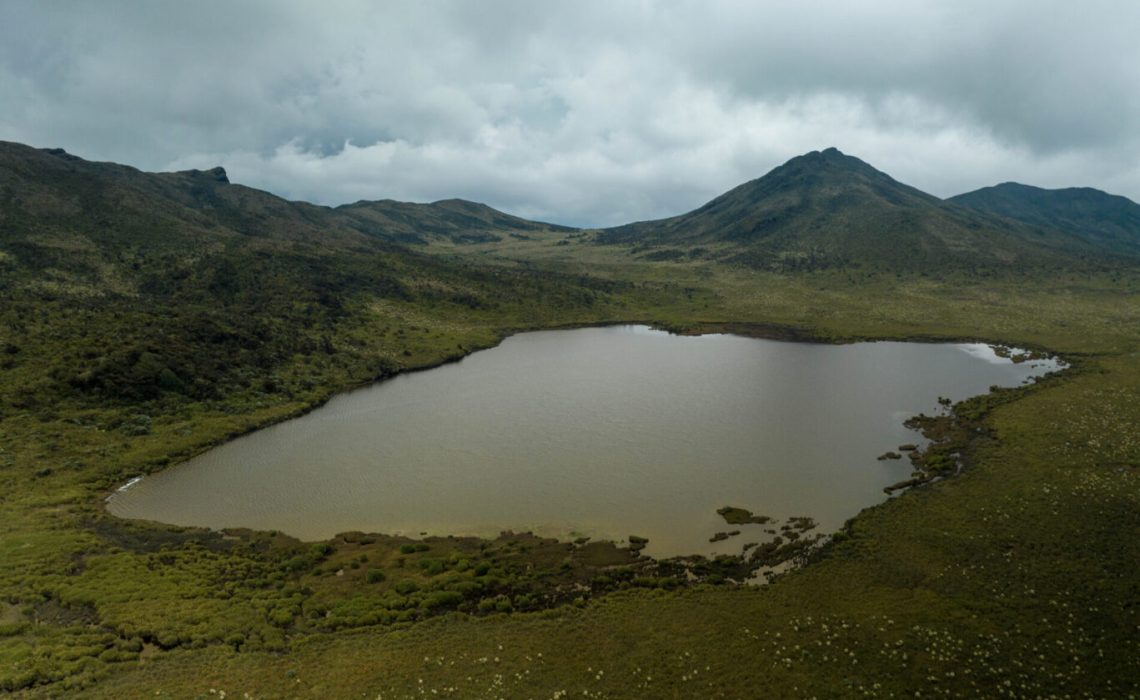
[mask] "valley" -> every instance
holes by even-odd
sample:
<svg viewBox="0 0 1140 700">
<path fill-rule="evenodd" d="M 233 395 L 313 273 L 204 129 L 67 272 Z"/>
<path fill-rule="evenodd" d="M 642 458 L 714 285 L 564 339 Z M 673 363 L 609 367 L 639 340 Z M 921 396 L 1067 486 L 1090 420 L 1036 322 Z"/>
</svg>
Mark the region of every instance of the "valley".
<svg viewBox="0 0 1140 700">
<path fill-rule="evenodd" d="M 981 197 L 938 200 L 833 149 L 806 154 L 686 215 L 607 229 L 577 229 L 525 221 L 473 203 L 308 205 L 229 183 L 223 170 L 153 174 L 6 142 L 0 149 L 0 522 L 0 688 L 22 696 L 313 697 L 367 693 L 384 697 L 548 697 L 558 692 L 588 697 L 887 696 L 923 688 L 928 696 L 1124 696 L 1138 692 L 1140 541 L 1140 288 L 1134 203 L 1116 201 L 1101 213 L 1020 199 L 1016 208 Z M 731 566 L 710 565 L 692 584 L 623 548 L 598 542 L 576 547 L 527 535 L 419 540 L 359 532 L 311 543 L 269 531 L 199 529 L 120 520 L 104 512 L 103 498 L 134 476 L 156 472 L 252 430 L 312 411 L 339 392 L 398 374 L 450 362 L 523 330 L 644 322 L 679 333 L 713 331 L 833 343 L 875 339 L 998 343 L 1057 353 L 1072 365 L 1064 374 L 962 402 L 937 430 L 966 465 L 961 474 L 920 486 L 857 515 L 805 565 L 760 588 L 733 583 Z"/>
</svg>

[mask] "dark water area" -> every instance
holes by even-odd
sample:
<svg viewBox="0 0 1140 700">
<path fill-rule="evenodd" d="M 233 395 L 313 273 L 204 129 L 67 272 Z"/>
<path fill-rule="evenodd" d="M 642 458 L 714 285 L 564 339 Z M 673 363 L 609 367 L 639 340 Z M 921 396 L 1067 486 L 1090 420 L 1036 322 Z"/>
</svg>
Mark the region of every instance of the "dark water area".
<svg viewBox="0 0 1140 700">
<path fill-rule="evenodd" d="M 497 535 L 501 530 L 532 531 L 541 535 L 625 540 L 631 534 L 648 537 L 647 555 L 739 553 L 744 542 L 764 540 L 762 525 L 728 526 L 715 510 L 729 504 L 781 520 L 810 515 L 828 533 L 864 508 L 886 500 L 882 488 L 910 476 L 909 461 L 878 461 L 876 456 L 922 437 L 902 425 L 910 415 L 939 412 L 938 397 L 961 399 L 987 392 L 991 385 L 1015 386 L 1059 367 L 1055 361 L 1010 362 L 985 345 L 884 342 L 832 345 L 781 342 L 726 335 L 680 337 L 638 325 L 519 334 L 450 366 L 402 376 L 337 397 L 311 414 L 255 432 L 119 490 L 107 502 L 113 515 L 187 525 L 277 530 L 308 540 L 352 530 L 411 535 Z M 737 529 L 743 534 L 710 544 L 715 532 Z"/>
</svg>

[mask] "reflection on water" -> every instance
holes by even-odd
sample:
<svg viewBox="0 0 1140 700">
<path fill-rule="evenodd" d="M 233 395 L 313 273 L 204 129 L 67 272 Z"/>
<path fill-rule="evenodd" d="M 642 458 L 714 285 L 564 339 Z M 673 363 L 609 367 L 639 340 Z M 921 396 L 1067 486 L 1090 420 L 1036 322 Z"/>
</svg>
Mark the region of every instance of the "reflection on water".
<svg viewBox="0 0 1140 700">
<path fill-rule="evenodd" d="M 876 461 L 880 453 L 921 438 L 901 425 L 906 416 L 937 411 L 940 395 L 956 400 L 983 393 L 992 385 L 1012 386 L 1057 367 L 1048 361 L 1013 364 L 982 345 L 871 343 L 837 346 L 769 341 L 722 335 L 677 337 L 638 325 L 521 334 L 452 365 L 403 376 L 338 397 L 313 413 L 245 436 L 111 495 L 107 508 L 116 515 L 186 525 L 275 529 L 310 540 L 350 530 L 408 534 L 494 535 L 505 529 L 551 535 L 622 539 L 633 533 L 650 538 L 646 554 L 738 553 L 744 542 L 757 540 L 763 526 L 728 527 L 715 511 L 728 504 L 783 520 L 794 515 L 814 516 L 824 532 L 834 530 L 858 511 L 885 498 L 881 488 L 910 476 L 908 461 Z M 743 535 L 710 545 L 715 531 L 742 529 Z"/>
</svg>

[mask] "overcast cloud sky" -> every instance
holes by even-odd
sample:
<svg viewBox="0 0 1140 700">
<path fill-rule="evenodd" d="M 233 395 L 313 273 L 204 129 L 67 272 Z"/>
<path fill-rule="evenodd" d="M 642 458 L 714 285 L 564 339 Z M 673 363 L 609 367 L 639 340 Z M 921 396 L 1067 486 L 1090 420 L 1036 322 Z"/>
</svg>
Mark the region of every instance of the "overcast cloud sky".
<svg viewBox="0 0 1140 700">
<path fill-rule="evenodd" d="M 451 197 L 473 199 L 522 216 L 576 225 L 600 226 L 679 214 L 804 152 L 834 146 L 939 197 L 1011 180 L 1047 187 L 1088 185 L 1140 200 L 1140 2 L 963 1 L 632 2 L 464 2 L 157 1 L 117 2 L 6 0 L 0 6 L 0 138 L 155 170 L 225 166 L 232 180 L 293 198 L 333 205 L 365 199 L 428 201 Z"/>
</svg>

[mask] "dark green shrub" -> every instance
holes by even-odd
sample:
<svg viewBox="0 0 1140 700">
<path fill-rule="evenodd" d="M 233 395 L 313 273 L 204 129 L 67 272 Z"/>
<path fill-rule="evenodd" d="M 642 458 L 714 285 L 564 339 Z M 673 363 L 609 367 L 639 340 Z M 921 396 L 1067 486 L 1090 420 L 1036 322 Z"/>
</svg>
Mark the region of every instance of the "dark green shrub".
<svg viewBox="0 0 1140 700">
<path fill-rule="evenodd" d="M 408 579 L 404 579 L 395 584 L 394 588 L 400 595 L 408 595 L 419 590 L 419 586 L 415 581 Z"/>
<path fill-rule="evenodd" d="M 141 436 L 150 434 L 152 427 L 152 420 L 149 415 L 141 414 L 136 414 L 127 422 L 122 425 L 120 429 L 123 434 L 129 436 Z"/>
<path fill-rule="evenodd" d="M 467 598 L 475 598 L 482 592 L 483 587 L 479 582 L 467 580 L 468 581 L 461 581 L 452 585 L 450 589 L 459 593 Z"/>
<path fill-rule="evenodd" d="M 422 608 L 429 610 L 445 607 L 454 607 L 462 603 L 464 599 L 463 595 L 455 591 L 438 591 L 428 595 L 421 603 Z"/>
<path fill-rule="evenodd" d="M 269 616 L 269 622 L 273 625 L 279 627 L 284 627 L 290 625 L 294 619 L 294 615 L 291 610 L 284 608 L 277 608 Z"/>
<path fill-rule="evenodd" d="M 443 560 L 435 559 L 424 559 L 419 561 L 420 568 L 423 569 L 428 576 L 434 576 L 438 575 L 446 570 L 447 566 Z"/>
</svg>

